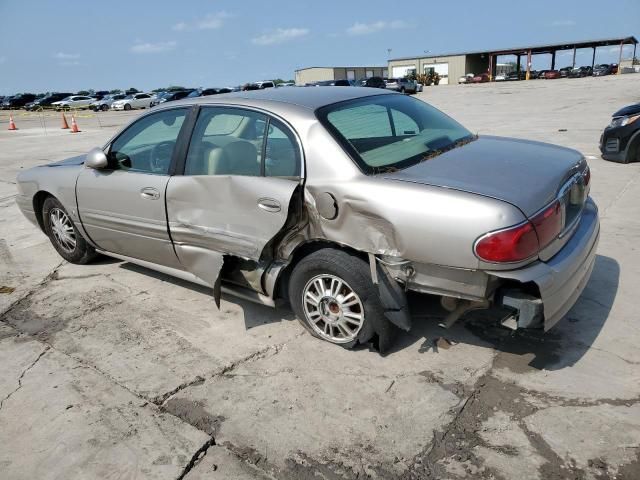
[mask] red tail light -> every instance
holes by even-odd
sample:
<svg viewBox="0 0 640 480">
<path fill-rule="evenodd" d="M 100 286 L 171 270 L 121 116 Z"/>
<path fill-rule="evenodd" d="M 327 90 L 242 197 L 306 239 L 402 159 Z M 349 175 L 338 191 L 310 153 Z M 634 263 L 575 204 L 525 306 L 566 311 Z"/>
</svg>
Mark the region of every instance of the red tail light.
<svg viewBox="0 0 640 480">
<path fill-rule="evenodd" d="M 590 168 L 587 166 L 583 173 L 583 177 L 585 188 L 589 186 L 591 175 Z"/>
<path fill-rule="evenodd" d="M 538 237 L 539 245 L 541 249 L 550 244 L 562 231 L 562 210 L 560 202 L 556 201 L 544 210 L 531 219 L 532 222 Z"/>
<path fill-rule="evenodd" d="M 533 224 L 529 222 L 527 222 L 507 229 L 489 233 L 480 238 L 475 245 L 475 253 L 482 260 L 493 263 L 514 262 L 524 260 L 538 253 L 539 247 L 538 239 Z"/>
</svg>

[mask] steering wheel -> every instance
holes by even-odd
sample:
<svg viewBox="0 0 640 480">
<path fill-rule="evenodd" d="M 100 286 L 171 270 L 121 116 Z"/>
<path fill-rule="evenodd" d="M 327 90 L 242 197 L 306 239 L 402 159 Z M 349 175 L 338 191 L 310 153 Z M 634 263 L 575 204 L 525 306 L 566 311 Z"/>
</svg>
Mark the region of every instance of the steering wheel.
<svg viewBox="0 0 640 480">
<path fill-rule="evenodd" d="M 150 168 L 153 173 L 168 173 L 175 144 L 175 141 L 165 141 L 157 144 L 153 147 L 150 153 Z"/>
</svg>

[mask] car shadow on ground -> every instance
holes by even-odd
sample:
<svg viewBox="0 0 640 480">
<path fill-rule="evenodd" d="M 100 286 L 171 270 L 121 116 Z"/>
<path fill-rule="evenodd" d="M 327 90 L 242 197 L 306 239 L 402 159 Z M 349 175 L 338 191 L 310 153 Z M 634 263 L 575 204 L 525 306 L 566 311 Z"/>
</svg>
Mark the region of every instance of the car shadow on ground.
<svg viewBox="0 0 640 480">
<path fill-rule="evenodd" d="M 514 371 L 543 370 L 559 370 L 575 364 L 589 349 L 600 333 L 610 313 L 618 288 L 620 268 L 616 260 L 602 255 L 597 255 L 591 278 L 575 305 L 557 325 L 546 333 L 539 330 L 513 331 L 490 320 L 480 312 L 475 312 L 457 322 L 452 328 L 445 330 L 437 325 L 445 314 L 436 297 L 424 295 L 410 295 L 409 300 L 414 320 L 412 331 L 399 335 L 391 352 L 400 350 L 421 341 L 420 353 L 437 352 L 443 348 L 452 348 L 461 343 L 494 349 L 506 355 L 500 355 L 500 365 Z"/>
<path fill-rule="evenodd" d="M 291 309 L 281 307 L 276 309 L 240 298 L 232 295 L 223 293 L 221 298 L 226 302 L 236 305 L 242 310 L 246 329 L 248 330 L 252 328 L 271 323 L 278 323 L 284 321 L 297 320 Z M 210 298 L 212 313 L 218 311 L 214 301 L 212 290 L 211 288 L 200 285 L 128 262 L 122 262 L 120 268 L 149 276 L 174 285 L 181 288 L 186 288 Z"/>
</svg>

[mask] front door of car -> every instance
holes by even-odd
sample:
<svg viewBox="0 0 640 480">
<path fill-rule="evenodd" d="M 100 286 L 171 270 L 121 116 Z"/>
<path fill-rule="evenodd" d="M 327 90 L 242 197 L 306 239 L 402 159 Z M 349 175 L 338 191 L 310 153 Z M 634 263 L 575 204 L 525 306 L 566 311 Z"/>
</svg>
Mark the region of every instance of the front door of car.
<svg viewBox="0 0 640 480">
<path fill-rule="evenodd" d="M 85 168 L 79 175 L 76 188 L 79 212 L 82 223 L 90 238 L 103 250 L 179 269 L 180 264 L 175 254 L 168 232 L 165 205 L 165 193 L 176 144 L 189 109 L 179 108 L 157 112 L 143 117 L 124 130 L 111 144 L 107 153 L 109 164 L 107 168 L 99 170 Z"/>
<path fill-rule="evenodd" d="M 290 202 L 296 188 L 301 182 L 301 150 L 293 132 L 281 122 L 260 113 L 246 109 L 219 107 L 202 107 L 196 122 L 185 161 L 184 174 L 171 177 L 167 187 L 167 214 L 170 231 L 178 257 L 186 269 L 211 286 L 215 286 L 222 266 L 222 258 L 226 255 L 257 261 L 261 256 L 266 244 L 284 227 L 288 216 Z"/>
</svg>

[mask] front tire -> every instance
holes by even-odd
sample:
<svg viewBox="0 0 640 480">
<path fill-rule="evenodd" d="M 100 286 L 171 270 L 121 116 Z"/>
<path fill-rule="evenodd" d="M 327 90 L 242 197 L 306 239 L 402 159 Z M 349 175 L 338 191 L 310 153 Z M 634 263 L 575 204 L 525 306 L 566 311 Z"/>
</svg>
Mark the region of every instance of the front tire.
<svg viewBox="0 0 640 480">
<path fill-rule="evenodd" d="M 289 283 L 289 297 L 292 308 L 300 321 L 309 332 L 316 337 L 349 349 L 359 344 L 368 342 L 377 333 L 378 327 L 387 330 L 389 325 L 379 300 L 378 290 L 372 281 L 368 264 L 360 258 L 340 250 L 327 248 L 314 252 L 300 261 L 292 272 Z"/>
<path fill-rule="evenodd" d="M 132 108 L 130 104 L 125 104 L 124 106 L 124 110 L 127 111 L 131 110 Z"/>
<path fill-rule="evenodd" d="M 56 251 L 66 260 L 71 263 L 78 264 L 87 264 L 97 257 L 98 255 L 93 247 L 87 243 L 78 230 L 67 212 L 59 201 L 53 197 L 49 197 L 44 201 L 43 208 L 43 217 L 44 229 Z"/>
<path fill-rule="evenodd" d="M 101 105 L 100 109 L 104 112 L 108 111 L 109 110 L 109 106 L 105 104 Z"/>
</svg>

